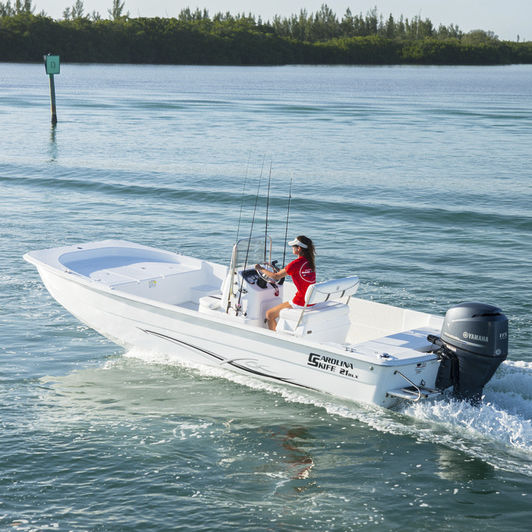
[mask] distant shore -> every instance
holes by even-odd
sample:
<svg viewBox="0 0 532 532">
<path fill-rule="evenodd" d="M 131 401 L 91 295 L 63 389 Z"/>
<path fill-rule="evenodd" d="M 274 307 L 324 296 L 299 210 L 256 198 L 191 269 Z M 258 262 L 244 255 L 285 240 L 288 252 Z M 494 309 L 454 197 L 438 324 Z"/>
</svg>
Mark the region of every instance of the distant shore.
<svg viewBox="0 0 532 532">
<path fill-rule="evenodd" d="M 114 20 L 91 19 L 84 17 L 57 21 L 46 16 L 23 13 L 0 17 L 0 62 L 39 62 L 44 53 L 60 54 L 62 62 L 101 63 L 226 65 L 340 64 L 382 65 L 403 64 L 436 65 L 491 65 L 532 63 L 532 42 L 501 41 L 491 33 L 480 30 L 464 34 L 455 26 L 434 28 L 430 21 L 418 19 L 394 21 L 389 19 L 385 21 L 374 12 L 346 20 L 346 15 L 340 22 L 331 12 L 319 27 L 317 14 L 306 19 L 275 19 L 273 23 L 258 21 L 252 16 L 217 15 L 212 18 L 205 12 L 187 13 L 185 9 L 178 19 L 120 17 Z"/>
</svg>

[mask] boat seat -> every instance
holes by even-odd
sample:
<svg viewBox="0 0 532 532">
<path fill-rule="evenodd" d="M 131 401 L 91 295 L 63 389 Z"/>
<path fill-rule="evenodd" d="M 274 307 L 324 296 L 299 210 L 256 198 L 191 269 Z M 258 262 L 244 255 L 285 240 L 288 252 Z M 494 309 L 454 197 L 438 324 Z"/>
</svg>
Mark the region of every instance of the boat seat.
<svg viewBox="0 0 532 532">
<path fill-rule="evenodd" d="M 341 343 L 345 342 L 350 325 L 348 300 L 357 291 L 359 284 L 359 277 L 353 276 L 346 278 L 333 280 L 315 284 L 308 288 L 305 298 L 305 306 L 301 308 L 290 308 L 281 310 L 277 327 L 277 331 L 303 337 L 308 335 L 313 341 Z"/>
<path fill-rule="evenodd" d="M 334 301 L 326 301 L 306 308 L 302 318 L 301 317 L 302 309 L 292 308 L 281 310 L 279 321 L 277 327 L 277 332 L 287 333 L 296 336 L 305 336 L 314 341 L 344 343 L 350 325 L 349 314 L 349 308 L 347 304 Z"/>
</svg>

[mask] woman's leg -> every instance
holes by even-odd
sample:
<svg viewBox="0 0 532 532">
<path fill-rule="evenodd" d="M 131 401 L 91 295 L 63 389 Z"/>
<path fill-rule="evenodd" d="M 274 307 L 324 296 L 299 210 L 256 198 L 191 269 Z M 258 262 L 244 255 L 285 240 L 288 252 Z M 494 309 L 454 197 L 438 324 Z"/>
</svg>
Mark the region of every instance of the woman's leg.
<svg viewBox="0 0 532 532">
<path fill-rule="evenodd" d="M 290 308 L 291 306 L 289 302 L 284 302 L 269 309 L 266 313 L 266 320 L 268 324 L 269 329 L 275 331 L 276 329 L 277 323 L 276 321 L 279 316 L 282 309 L 286 308 Z"/>
</svg>

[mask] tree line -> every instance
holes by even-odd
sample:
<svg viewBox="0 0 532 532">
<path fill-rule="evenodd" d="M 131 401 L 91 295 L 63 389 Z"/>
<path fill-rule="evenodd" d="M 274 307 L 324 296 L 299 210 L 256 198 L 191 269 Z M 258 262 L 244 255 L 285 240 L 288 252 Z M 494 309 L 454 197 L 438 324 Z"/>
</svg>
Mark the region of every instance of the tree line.
<svg viewBox="0 0 532 532">
<path fill-rule="evenodd" d="M 270 22 L 250 14 L 215 13 L 212 17 L 207 10 L 184 8 L 176 18 L 131 18 L 125 10 L 125 2 L 113 0 L 106 19 L 96 12 L 86 13 L 82 0 L 76 0 L 72 6 L 65 8 L 62 19 L 54 20 L 43 12 L 37 13 L 32 0 L 0 1 L 0 61 L 35 62 L 46 52 L 59 54 L 65 62 L 249 65 L 293 64 L 479 64 L 532 63 L 532 42 L 501 41 L 492 31 L 477 30 L 465 33 L 454 25 L 436 27 L 429 19 L 382 16 L 375 8 L 364 14 L 353 14 L 349 8 L 340 19 L 325 3 L 315 14 L 303 10 L 289 17 L 275 16 Z"/>
</svg>

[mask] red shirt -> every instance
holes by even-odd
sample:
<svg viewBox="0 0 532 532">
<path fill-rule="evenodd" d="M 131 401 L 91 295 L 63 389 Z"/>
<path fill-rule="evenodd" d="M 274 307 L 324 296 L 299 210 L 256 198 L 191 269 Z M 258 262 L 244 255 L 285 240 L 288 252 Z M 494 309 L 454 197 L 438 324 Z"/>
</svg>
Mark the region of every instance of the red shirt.
<svg viewBox="0 0 532 532">
<path fill-rule="evenodd" d="M 311 269 L 310 265 L 306 258 L 300 256 L 285 267 L 286 271 L 291 277 L 297 289 L 297 293 L 293 299 L 293 303 L 300 306 L 305 306 L 305 295 L 309 286 L 316 283 L 316 276 L 315 271 Z"/>
</svg>

